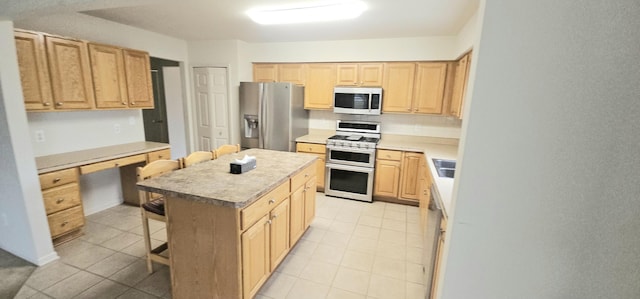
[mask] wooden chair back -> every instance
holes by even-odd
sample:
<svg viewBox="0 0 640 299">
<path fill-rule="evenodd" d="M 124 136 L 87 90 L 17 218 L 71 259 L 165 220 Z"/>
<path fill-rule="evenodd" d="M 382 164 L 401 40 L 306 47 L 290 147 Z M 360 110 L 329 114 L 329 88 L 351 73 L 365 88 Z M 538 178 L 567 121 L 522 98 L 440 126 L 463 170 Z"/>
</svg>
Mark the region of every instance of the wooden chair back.
<svg viewBox="0 0 640 299">
<path fill-rule="evenodd" d="M 217 158 L 223 155 L 234 153 L 238 153 L 240 150 L 240 144 L 235 144 L 237 145 L 223 145 L 219 147 L 215 150 L 215 158 Z"/>
<path fill-rule="evenodd" d="M 214 159 L 214 152 L 210 151 L 196 151 L 185 157 L 180 159 L 181 163 L 181 168 L 184 168 L 192 165 L 195 164 Z"/>
<path fill-rule="evenodd" d="M 177 160 L 156 160 L 142 167 L 137 167 L 136 172 L 138 182 L 167 173 L 175 170 L 180 169 L 180 162 Z M 139 191 L 140 203 L 141 205 L 148 202 L 153 199 L 161 196 L 159 194 L 143 191 Z"/>
</svg>

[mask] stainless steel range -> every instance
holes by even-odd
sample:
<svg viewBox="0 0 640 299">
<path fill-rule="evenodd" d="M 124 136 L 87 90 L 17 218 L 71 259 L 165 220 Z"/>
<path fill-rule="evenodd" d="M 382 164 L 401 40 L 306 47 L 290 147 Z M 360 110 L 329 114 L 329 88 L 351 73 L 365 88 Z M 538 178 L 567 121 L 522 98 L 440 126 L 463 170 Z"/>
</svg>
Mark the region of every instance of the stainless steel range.
<svg viewBox="0 0 640 299">
<path fill-rule="evenodd" d="M 325 195 L 353 199 L 363 201 L 372 202 L 373 181 L 375 161 L 376 145 L 380 138 L 380 124 L 374 122 L 346 121 L 338 120 L 337 123 L 336 135 L 328 138 L 327 143 L 325 189 Z"/>
</svg>

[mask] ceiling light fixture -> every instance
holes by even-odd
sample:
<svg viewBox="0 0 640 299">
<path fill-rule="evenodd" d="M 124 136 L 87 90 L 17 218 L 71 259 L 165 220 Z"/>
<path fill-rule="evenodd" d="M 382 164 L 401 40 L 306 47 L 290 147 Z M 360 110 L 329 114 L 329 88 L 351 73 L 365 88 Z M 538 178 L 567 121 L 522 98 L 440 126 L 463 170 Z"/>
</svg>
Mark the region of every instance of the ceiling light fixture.
<svg viewBox="0 0 640 299">
<path fill-rule="evenodd" d="M 259 9 L 253 9 L 246 12 L 254 22 L 264 25 L 321 22 L 357 18 L 367 7 L 362 1 L 348 1 L 328 1 L 303 4 L 297 4 L 283 7 Z"/>
</svg>

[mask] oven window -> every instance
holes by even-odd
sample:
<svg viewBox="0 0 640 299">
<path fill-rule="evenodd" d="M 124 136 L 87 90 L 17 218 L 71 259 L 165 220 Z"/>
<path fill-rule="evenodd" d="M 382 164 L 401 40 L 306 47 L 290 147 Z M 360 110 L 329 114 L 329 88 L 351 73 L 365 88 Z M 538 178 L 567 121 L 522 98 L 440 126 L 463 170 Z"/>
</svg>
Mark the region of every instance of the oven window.
<svg viewBox="0 0 640 299">
<path fill-rule="evenodd" d="M 330 177 L 329 188 L 333 190 L 354 193 L 366 195 L 367 191 L 368 178 L 369 174 L 364 172 L 350 171 L 343 170 L 337 169 L 330 169 Z"/>
<path fill-rule="evenodd" d="M 330 159 L 335 161 L 339 160 L 340 161 L 348 161 L 366 163 L 368 164 L 370 162 L 370 158 L 371 154 L 365 153 L 358 153 L 342 151 L 335 150 L 331 150 L 330 153 Z"/>
<path fill-rule="evenodd" d="M 368 104 L 369 106 L 369 94 L 359 94 L 335 93 L 335 106 L 339 108 L 363 109 L 369 109 Z"/>
</svg>

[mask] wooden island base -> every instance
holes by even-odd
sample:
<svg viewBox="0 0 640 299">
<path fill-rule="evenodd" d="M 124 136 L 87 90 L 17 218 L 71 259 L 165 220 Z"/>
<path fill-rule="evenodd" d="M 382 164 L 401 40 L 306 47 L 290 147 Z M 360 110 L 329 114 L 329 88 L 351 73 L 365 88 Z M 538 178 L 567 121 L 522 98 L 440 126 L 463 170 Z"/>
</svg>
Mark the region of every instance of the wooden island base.
<svg viewBox="0 0 640 299">
<path fill-rule="evenodd" d="M 310 225 L 315 216 L 316 176 L 316 157 L 312 155 L 254 149 L 242 152 L 199 164 L 139 183 L 138 187 L 143 190 L 165 194 L 172 293 L 172 298 L 219 298 L 230 299 L 253 298 L 269 277 Z M 257 168 L 241 175 L 229 174 L 229 163 L 246 155 L 257 156 Z"/>
</svg>

